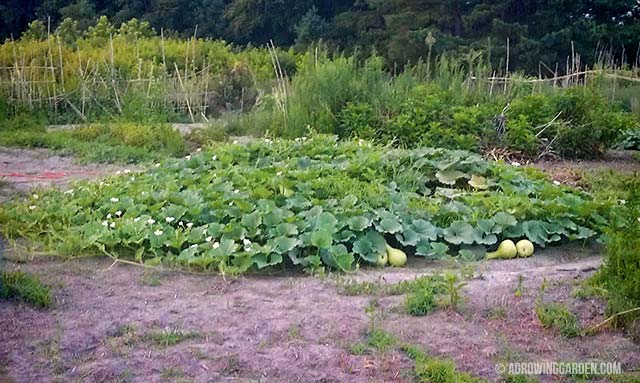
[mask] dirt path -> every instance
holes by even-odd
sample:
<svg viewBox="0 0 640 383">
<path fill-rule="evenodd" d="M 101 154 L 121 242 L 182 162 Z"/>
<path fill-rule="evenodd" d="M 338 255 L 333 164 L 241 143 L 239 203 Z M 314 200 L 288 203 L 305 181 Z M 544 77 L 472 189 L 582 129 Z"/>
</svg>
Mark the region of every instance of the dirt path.
<svg viewBox="0 0 640 383">
<path fill-rule="evenodd" d="M 0 147 L 0 203 L 16 193 L 23 193 L 35 188 L 57 187 L 61 188 L 67 186 L 70 182 L 81 179 L 93 179 L 115 173 L 126 168 L 113 165 L 97 164 L 75 164 L 73 157 L 68 157 L 57 155 L 46 149 L 21 149 Z"/>
<path fill-rule="evenodd" d="M 352 355 L 351 345 L 365 341 L 370 319 L 365 310 L 373 298 L 365 295 L 349 296 L 341 294 L 334 277 L 318 278 L 297 274 L 246 277 L 225 280 L 218 276 L 202 276 L 171 272 L 149 272 L 137 267 L 122 265 L 111 267 L 106 260 L 91 259 L 71 262 L 47 261 L 7 264 L 8 268 L 33 272 L 54 287 L 57 304 L 52 311 L 39 311 L 20 304 L 0 303 L 0 366 L 5 364 L 8 375 L 16 382 L 160 382 L 164 381 L 223 382 L 411 382 L 411 361 L 397 349 L 366 355 Z M 497 363 L 532 361 L 590 361 L 621 362 L 626 371 L 640 368 L 640 349 L 620 333 L 606 332 L 583 338 L 566 338 L 540 327 L 533 309 L 543 279 L 547 279 L 546 301 L 563 301 L 586 325 L 603 319 L 603 301 L 572 298 L 571 292 L 579 281 L 589 275 L 599 264 L 598 250 L 573 247 L 547 250 L 530 259 L 480 263 L 476 265 L 475 277 L 464 290 L 464 302 L 458 312 L 439 310 L 425 317 L 412 317 L 402 311 L 404 296 L 387 296 L 379 298 L 373 325 L 393 333 L 400 341 L 411 343 L 433 354 L 453 358 L 461 369 L 495 381 L 500 379 L 494 368 Z M 362 270 L 348 279 L 395 282 L 423 275 L 425 271 L 451 267 L 415 260 L 406 269 Z M 153 335 L 174 328 L 193 336 L 174 345 L 164 346 L 153 341 Z"/>
</svg>

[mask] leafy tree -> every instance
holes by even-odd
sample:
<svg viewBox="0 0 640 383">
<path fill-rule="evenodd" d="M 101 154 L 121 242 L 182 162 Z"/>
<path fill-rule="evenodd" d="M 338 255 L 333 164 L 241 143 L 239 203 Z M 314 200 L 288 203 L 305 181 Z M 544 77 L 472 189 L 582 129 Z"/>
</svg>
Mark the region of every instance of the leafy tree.
<svg viewBox="0 0 640 383">
<path fill-rule="evenodd" d="M 68 46 L 75 47 L 77 41 L 81 36 L 81 34 L 78 26 L 78 22 L 69 18 L 65 18 L 60 24 L 56 30 L 55 33 L 62 43 Z"/>
<path fill-rule="evenodd" d="M 87 31 L 87 37 L 91 44 L 97 46 L 101 46 L 106 44 L 114 33 L 115 29 L 109 20 L 106 16 L 101 16 L 98 20 L 95 26 L 91 26 Z"/>
<path fill-rule="evenodd" d="M 72 3 L 64 7 L 60 11 L 60 13 L 63 18 L 69 18 L 78 22 L 78 29 L 85 32 L 97 17 L 96 9 L 95 4 L 87 0 L 78 0 L 74 3 Z"/>
<path fill-rule="evenodd" d="M 305 47 L 314 41 L 324 38 L 329 27 L 326 21 L 318 13 L 318 9 L 314 6 L 307 12 L 295 26 L 296 37 L 295 44 L 301 47 Z"/>
<path fill-rule="evenodd" d="M 142 22 L 135 18 L 133 18 L 127 22 L 122 24 L 118 30 L 118 34 L 126 38 L 127 40 L 134 41 L 141 38 L 146 38 L 151 37 L 157 35 L 153 29 L 147 21 L 142 21 Z"/>
<path fill-rule="evenodd" d="M 39 20 L 35 20 L 28 24 L 28 29 L 22 34 L 22 39 L 28 40 L 41 41 L 46 39 L 47 35 L 47 29 L 43 22 Z"/>
</svg>

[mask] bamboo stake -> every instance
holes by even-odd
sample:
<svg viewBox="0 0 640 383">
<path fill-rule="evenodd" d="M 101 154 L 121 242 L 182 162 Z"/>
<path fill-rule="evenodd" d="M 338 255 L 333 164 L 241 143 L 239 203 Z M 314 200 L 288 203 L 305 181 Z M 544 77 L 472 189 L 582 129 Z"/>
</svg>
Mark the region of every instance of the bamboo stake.
<svg viewBox="0 0 640 383">
<path fill-rule="evenodd" d="M 187 93 L 184 93 L 187 106 L 192 122 L 195 122 L 195 120 L 191 107 L 189 100 L 186 94 Z M 174 62 L 174 65 L 179 82 L 183 92 L 185 92 L 184 85 L 182 81 L 182 79 L 180 75 L 180 72 L 176 64 Z"/>
</svg>

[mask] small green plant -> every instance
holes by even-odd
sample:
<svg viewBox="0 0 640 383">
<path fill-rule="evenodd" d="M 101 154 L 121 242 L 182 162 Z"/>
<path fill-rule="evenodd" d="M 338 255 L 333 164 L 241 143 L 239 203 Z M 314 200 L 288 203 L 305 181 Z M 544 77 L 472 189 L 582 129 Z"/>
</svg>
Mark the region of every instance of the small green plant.
<svg viewBox="0 0 640 383">
<path fill-rule="evenodd" d="M 535 306 L 535 312 L 543 328 L 558 330 L 560 334 L 566 337 L 575 337 L 581 335 L 582 331 L 575 314 L 571 313 L 565 305 L 557 303 L 545 303 L 538 301 Z"/>
<path fill-rule="evenodd" d="M 451 273 L 445 273 L 444 278 L 442 285 L 444 292 L 448 298 L 444 303 L 445 307 L 455 310 L 462 298 L 461 297 L 460 292 L 463 287 L 467 285 L 467 282 L 463 282 L 459 279 L 458 275 Z"/>
<path fill-rule="evenodd" d="M 385 351 L 396 343 L 395 337 L 391 334 L 383 330 L 375 328 L 368 332 L 367 337 L 367 345 L 380 352 L 384 352 Z"/>
<path fill-rule="evenodd" d="M 426 315 L 436 309 L 436 302 L 435 295 L 433 290 L 428 288 L 423 288 L 409 294 L 405 301 L 405 305 L 407 313 L 414 316 L 422 316 Z"/>
<path fill-rule="evenodd" d="M 521 274 L 519 274 L 518 277 L 518 281 L 517 286 L 514 292 L 515 297 L 519 298 L 522 297 L 522 296 L 524 292 L 524 276 Z"/>
<path fill-rule="evenodd" d="M 187 340 L 201 337 L 201 334 L 197 332 L 186 332 L 181 330 L 177 328 L 169 329 L 155 330 L 151 331 L 145 335 L 145 339 L 150 341 L 156 344 L 156 345 L 166 347 L 180 343 Z"/>
<path fill-rule="evenodd" d="M 506 318 L 508 314 L 508 310 L 506 305 L 503 301 L 502 303 L 497 303 L 492 307 L 487 308 L 486 313 L 486 317 L 491 320 L 500 320 Z"/>
<path fill-rule="evenodd" d="M 49 287 L 40 282 L 38 278 L 30 274 L 22 272 L 6 272 L 1 275 L 0 292 L 0 299 L 7 299 L 21 301 L 32 305 L 39 308 L 47 308 L 52 306 L 54 301 Z"/>
<path fill-rule="evenodd" d="M 485 381 L 479 378 L 474 377 L 466 373 L 458 371 L 454 361 L 448 359 L 444 359 L 427 357 L 420 357 L 415 360 L 415 365 L 414 370 L 419 382 L 430 383 L 481 383 Z"/>
<path fill-rule="evenodd" d="M 348 351 L 349 349 L 350 354 L 355 355 L 367 355 L 371 353 L 371 352 L 368 345 L 364 343 L 360 342 L 353 344 L 349 346 Z"/>
</svg>

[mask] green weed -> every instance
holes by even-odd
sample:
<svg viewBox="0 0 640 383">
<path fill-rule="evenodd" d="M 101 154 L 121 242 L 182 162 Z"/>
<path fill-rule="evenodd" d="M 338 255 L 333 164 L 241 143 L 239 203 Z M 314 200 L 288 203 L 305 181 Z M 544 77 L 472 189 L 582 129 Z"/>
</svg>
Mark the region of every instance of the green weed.
<svg viewBox="0 0 640 383">
<path fill-rule="evenodd" d="M 367 355 L 371 353 L 371 352 L 368 345 L 364 343 L 359 342 L 353 344 L 349 346 L 348 350 L 349 350 L 350 354 L 355 355 Z"/>
<path fill-rule="evenodd" d="M 54 301 L 52 294 L 49 287 L 41 283 L 38 278 L 30 274 L 22 272 L 6 272 L 1 275 L 0 292 L 0 298 L 21 301 L 40 308 L 48 308 L 52 306 Z"/>
<path fill-rule="evenodd" d="M 145 334 L 144 339 L 150 341 L 155 344 L 159 346 L 166 347 L 174 345 L 190 339 L 200 338 L 201 334 L 197 332 L 186 332 L 181 330 L 177 328 L 171 329 L 154 330 L 149 332 Z"/>
<path fill-rule="evenodd" d="M 405 307 L 408 314 L 415 316 L 421 316 L 426 315 L 436 309 L 436 298 L 433 289 L 429 288 L 423 288 L 409 294 L 405 300 Z"/>
<path fill-rule="evenodd" d="M 575 315 L 569 311 L 565 305 L 557 303 L 545 303 L 538 301 L 535 306 L 535 312 L 543 328 L 558 330 L 560 334 L 566 337 L 572 337 L 581 336 L 582 330 Z"/>
<path fill-rule="evenodd" d="M 383 330 L 375 328 L 375 329 L 369 331 L 367 335 L 367 345 L 377 351 L 381 352 L 385 352 L 390 347 L 396 344 L 396 340 L 393 335 Z"/>
</svg>

